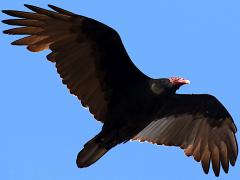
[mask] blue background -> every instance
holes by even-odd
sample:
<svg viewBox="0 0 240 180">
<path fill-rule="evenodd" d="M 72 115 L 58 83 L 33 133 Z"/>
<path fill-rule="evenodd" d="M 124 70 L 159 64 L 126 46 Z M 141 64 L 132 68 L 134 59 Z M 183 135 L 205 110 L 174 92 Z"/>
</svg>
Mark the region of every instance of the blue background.
<svg viewBox="0 0 240 180">
<path fill-rule="evenodd" d="M 111 179 L 115 180 L 126 179 L 215 179 L 212 170 L 208 176 L 204 174 L 199 163 L 195 162 L 192 158 L 187 158 L 179 148 L 172 147 L 156 146 L 150 144 L 134 142 L 119 146 L 113 149 L 93 166 L 85 169 L 77 169 L 75 162 L 76 156 L 83 144 L 100 131 L 101 124 L 95 121 L 90 113 L 82 107 L 76 97 L 70 95 L 67 89 L 62 83 L 53 64 L 45 60 L 47 52 L 37 53 L 28 52 L 24 47 L 14 47 L 9 44 L 18 37 L 8 36 L 1 33 L 0 38 L 1 66 L 0 79 L 0 138 L 1 146 L 0 161 L 0 179 L 9 180 L 50 180 Z M 192 81 L 190 85 L 182 87 L 179 93 L 207 93 L 215 95 L 226 107 L 230 112 L 235 120 L 236 125 L 240 127 L 239 119 L 240 115 L 239 87 L 240 69 L 240 0 L 225 1 L 221 0 L 198 0 L 194 1 L 188 0 L 151 1 L 127 0 L 116 1 L 104 0 L 79 1 L 68 0 L 64 1 L 56 0 L 41 1 L 37 0 L 10 0 L 6 1 L 0 0 L 0 9 L 9 9 L 26 10 L 22 3 L 28 3 L 46 8 L 48 4 L 53 4 L 80 14 L 94 18 L 116 29 L 120 34 L 127 50 L 134 63 L 146 74 L 155 78 L 159 77 L 182 76 Z M 226 175 L 222 172 L 219 179 L 238 179 L 240 174 L 238 161 L 235 168 L 230 168 L 230 174 Z M 1 24 L 0 31 L 9 28 L 9 26 Z M 0 20 L 10 18 L 0 13 Z"/>
</svg>

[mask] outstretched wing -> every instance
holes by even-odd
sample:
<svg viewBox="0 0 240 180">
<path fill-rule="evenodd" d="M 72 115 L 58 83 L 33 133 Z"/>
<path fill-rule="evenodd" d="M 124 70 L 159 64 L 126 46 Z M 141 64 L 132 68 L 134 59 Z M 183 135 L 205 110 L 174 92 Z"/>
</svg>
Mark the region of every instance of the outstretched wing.
<svg viewBox="0 0 240 180">
<path fill-rule="evenodd" d="M 53 50 L 46 58 L 50 61 L 56 63 L 57 72 L 60 74 L 64 84 L 66 84 L 72 94 L 76 95 L 81 101 L 83 106 L 87 106 L 96 119 L 104 122 L 106 113 L 108 110 L 109 101 L 114 94 L 121 93 L 121 90 L 126 89 L 133 84 L 149 78 L 139 71 L 135 66 L 130 59 L 125 49 L 117 32 L 111 28 L 95 20 L 69 12 L 55 6 L 49 5 L 56 12 L 29 5 L 24 5 L 34 12 L 26 12 L 11 10 L 4 10 L 3 13 L 20 18 L 5 20 L 3 22 L 10 25 L 22 26 L 22 27 L 7 30 L 3 33 L 17 35 L 30 35 L 11 43 L 14 45 L 26 45 L 28 49 L 33 52 L 38 52 L 47 49 Z"/>
<path fill-rule="evenodd" d="M 185 152 L 186 156 L 193 156 L 196 161 L 201 161 L 204 172 L 207 174 L 209 171 L 210 160 L 212 163 L 213 170 L 216 176 L 219 176 L 220 170 L 220 162 L 225 172 L 227 173 L 229 168 L 229 161 L 233 167 L 234 166 L 238 155 L 238 149 L 235 134 L 237 130 L 230 115 L 224 107 L 215 97 L 208 95 L 175 95 L 167 102 L 165 106 L 160 108 L 154 121 L 153 121 L 134 137 L 132 140 L 147 141 L 155 144 L 173 146 L 180 146 Z"/>
</svg>

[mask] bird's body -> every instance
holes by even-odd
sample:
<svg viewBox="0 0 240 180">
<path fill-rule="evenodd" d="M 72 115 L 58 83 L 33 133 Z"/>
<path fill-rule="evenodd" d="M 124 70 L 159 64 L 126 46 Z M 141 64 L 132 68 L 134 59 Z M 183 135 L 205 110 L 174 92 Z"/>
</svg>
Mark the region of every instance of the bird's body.
<svg viewBox="0 0 240 180">
<path fill-rule="evenodd" d="M 235 134 L 237 130 L 231 116 L 222 104 L 213 96 L 205 94 L 193 95 L 176 94 L 177 89 L 181 86 L 190 82 L 182 78 L 175 77 L 171 78 L 152 79 L 144 74 L 133 64 L 124 47 L 120 37 L 116 31 L 104 24 L 92 19 L 82 16 L 73 13 L 51 5 L 49 5 L 55 12 L 29 5 L 25 6 L 30 9 L 35 13 L 30 13 L 12 10 L 4 10 L 3 12 L 9 15 L 20 18 L 5 20 L 3 22 L 10 25 L 24 26 L 23 27 L 7 30 L 3 33 L 10 34 L 30 35 L 26 37 L 15 41 L 14 40 L 13 45 L 26 45 L 29 51 L 37 52 L 47 49 L 52 51 L 47 57 L 48 60 L 56 64 L 57 71 L 60 75 L 64 84 L 66 84 L 71 93 L 77 96 L 81 102 L 83 106 L 88 107 L 90 112 L 94 115 L 95 119 L 102 122 L 103 126 L 101 132 L 88 142 L 84 146 L 78 155 L 77 162 L 78 167 L 85 167 L 89 166 L 99 159 L 110 149 L 119 144 L 132 140 L 145 141 L 160 145 L 177 146 L 183 148 L 187 156 L 193 156 L 196 161 L 201 161 L 204 172 L 208 174 L 210 163 L 212 161 L 212 167 L 216 176 L 218 176 L 220 171 L 220 165 L 227 174 L 229 167 L 229 163 L 234 167 L 238 153 L 238 148 Z"/>
</svg>

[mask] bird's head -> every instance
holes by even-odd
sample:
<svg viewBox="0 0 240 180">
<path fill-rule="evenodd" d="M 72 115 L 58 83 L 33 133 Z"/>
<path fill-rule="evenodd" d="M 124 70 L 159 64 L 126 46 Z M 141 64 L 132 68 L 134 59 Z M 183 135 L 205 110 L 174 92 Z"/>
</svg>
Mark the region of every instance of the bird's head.
<svg viewBox="0 0 240 180">
<path fill-rule="evenodd" d="M 175 91 L 178 90 L 181 86 L 186 84 L 190 84 L 190 81 L 181 77 L 170 77 L 169 79 L 168 77 L 170 87 Z"/>
<path fill-rule="evenodd" d="M 185 84 L 190 84 L 190 81 L 181 77 L 172 77 L 168 78 L 169 82 L 174 86 L 178 86 L 179 87 Z"/>
<path fill-rule="evenodd" d="M 152 81 L 151 85 L 151 89 L 154 93 L 159 95 L 163 93 L 169 93 L 167 94 L 175 93 L 181 86 L 185 84 L 189 84 L 190 82 L 189 80 L 179 77 L 171 77 L 169 78 L 163 78 Z"/>
</svg>

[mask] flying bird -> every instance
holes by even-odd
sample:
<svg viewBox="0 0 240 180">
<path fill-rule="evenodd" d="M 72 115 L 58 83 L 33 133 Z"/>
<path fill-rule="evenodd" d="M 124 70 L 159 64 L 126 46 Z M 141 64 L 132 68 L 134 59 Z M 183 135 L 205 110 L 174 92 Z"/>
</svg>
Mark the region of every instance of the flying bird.
<svg viewBox="0 0 240 180">
<path fill-rule="evenodd" d="M 93 164 L 112 148 L 119 144 L 131 141 L 144 141 L 159 145 L 177 146 L 184 150 L 186 156 L 193 156 L 196 161 L 201 162 L 203 170 L 207 175 L 211 163 L 215 175 L 219 177 L 220 167 L 228 174 L 229 164 L 234 166 L 238 155 L 238 147 L 235 135 L 237 130 L 232 118 L 228 111 L 214 96 L 206 94 L 175 94 L 181 86 L 190 82 L 184 78 L 176 77 L 153 79 L 144 74 L 133 64 L 126 51 L 119 35 L 115 30 L 102 23 L 90 18 L 70 12 L 50 4 L 51 11 L 30 5 L 24 5 L 33 12 L 25 12 L 13 10 L 2 10 L 3 13 L 17 18 L 1 21 L 7 25 L 21 26 L 13 29 L 5 30 L 4 33 L 15 35 L 28 35 L 11 43 L 15 45 L 25 45 L 29 51 L 35 52 L 50 49 L 51 53 L 47 55 L 47 59 L 55 64 L 62 81 L 73 95 L 77 96 L 84 107 L 88 107 L 95 119 L 103 123 L 102 131 L 85 144 L 83 149 L 79 152 L 76 162 L 79 168 L 87 167 Z"/>
</svg>

